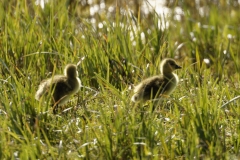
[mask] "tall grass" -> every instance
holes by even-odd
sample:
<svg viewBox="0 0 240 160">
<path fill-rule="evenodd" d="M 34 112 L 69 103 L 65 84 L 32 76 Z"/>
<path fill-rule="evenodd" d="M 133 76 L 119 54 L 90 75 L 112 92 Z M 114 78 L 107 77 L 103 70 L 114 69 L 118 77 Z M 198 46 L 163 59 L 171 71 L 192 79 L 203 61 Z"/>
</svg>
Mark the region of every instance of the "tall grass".
<svg viewBox="0 0 240 160">
<path fill-rule="evenodd" d="M 164 20 L 154 12 L 147 16 L 136 14 L 140 17 L 135 17 L 129 12 L 122 13 L 120 8 L 116 8 L 116 12 L 110 16 L 98 14 L 98 21 L 94 24 L 90 23 L 89 19 L 75 16 L 75 12 L 79 13 L 77 8 L 69 11 L 65 0 L 47 2 L 43 9 L 32 1 L 4 1 L 0 5 L 0 31 L 0 97 L 0 159 L 131 159 L 239 159 L 240 137 L 239 119 L 240 111 L 240 102 L 239 98 L 240 80 L 239 74 L 240 68 L 240 61 L 239 52 L 240 48 L 239 27 L 239 4 L 234 7 L 230 5 L 226 11 L 209 4 L 209 11 L 206 17 L 195 16 L 188 3 L 179 5 L 185 10 L 181 21 L 174 20 L 174 16 L 168 18 L 169 27 L 161 30 L 158 22 Z M 151 103 L 143 104 L 135 104 L 130 101 L 132 93 L 131 86 L 149 76 L 159 74 L 159 64 L 163 57 L 171 57 L 176 59 L 183 69 L 176 72 L 180 78 L 180 82 L 177 88 L 168 100 L 164 101 L 162 105 L 155 106 Z M 78 68 L 80 77 L 84 86 L 79 93 L 73 96 L 60 114 L 53 115 L 49 102 L 40 103 L 34 99 L 34 95 L 41 80 L 63 72 L 64 66 L 69 63 L 76 64 L 81 61 Z M 123 10 L 129 11 L 127 6 L 121 6 Z M 102 23 L 103 27 L 99 29 L 97 23 Z M 152 107 L 156 107 L 153 113 Z"/>
</svg>

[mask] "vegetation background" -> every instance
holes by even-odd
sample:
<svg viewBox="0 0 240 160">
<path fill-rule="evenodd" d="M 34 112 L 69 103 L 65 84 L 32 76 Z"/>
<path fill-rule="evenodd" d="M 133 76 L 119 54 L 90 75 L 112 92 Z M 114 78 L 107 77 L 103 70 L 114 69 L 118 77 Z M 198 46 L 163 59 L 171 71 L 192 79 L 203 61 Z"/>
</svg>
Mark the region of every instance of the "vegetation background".
<svg viewBox="0 0 240 160">
<path fill-rule="evenodd" d="M 0 159 L 240 159 L 240 153 L 240 27 L 240 2 L 236 0 L 200 0 L 164 1 L 163 8 L 154 7 L 146 0 L 84 0 L 80 1 L 74 0 L 41 1 L 29 0 L 22 1 L 14 0 L 2 0 L 0 4 L 0 139 Z M 159 74 L 159 63 L 163 57 L 171 57 L 176 59 L 183 69 L 176 71 L 180 78 L 180 82 L 174 93 L 152 113 L 152 104 L 133 104 L 130 100 L 132 86 L 141 80 L 152 75 Z M 41 80 L 61 73 L 67 63 L 79 64 L 79 76 L 84 86 L 78 94 L 72 97 L 60 114 L 53 115 L 52 110 L 48 103 L 40 103 L 34 99 L 34 95 Z M 159 14 L 163 10 L 167 10 L 169 14 Z"/>
</svg>

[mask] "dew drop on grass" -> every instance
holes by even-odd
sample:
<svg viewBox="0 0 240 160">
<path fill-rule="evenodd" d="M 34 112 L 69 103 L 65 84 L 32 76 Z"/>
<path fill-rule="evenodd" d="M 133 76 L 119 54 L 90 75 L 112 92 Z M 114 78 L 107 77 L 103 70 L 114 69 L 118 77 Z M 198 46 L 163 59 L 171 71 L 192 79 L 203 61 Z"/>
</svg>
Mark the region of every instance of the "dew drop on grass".
<svg viewBox="0 0 240 160">
<path fill-rule="evenodd" d="M 203 59 L 204 63 L 209 64 L 210 64 L 210 60 L 207 58 L 205 58 Z"/>
<path fill-rule="evenodd" d="M 228 34 L 227 37 L 228 39 L 232 39 L 234 37 L 230 34 Z"/>
<path fill-rule="evenodd" d="M 164 118 L 166 122 L 167 120 L 169 123 L 170 119 L 171 118 Z"/>
</svg>

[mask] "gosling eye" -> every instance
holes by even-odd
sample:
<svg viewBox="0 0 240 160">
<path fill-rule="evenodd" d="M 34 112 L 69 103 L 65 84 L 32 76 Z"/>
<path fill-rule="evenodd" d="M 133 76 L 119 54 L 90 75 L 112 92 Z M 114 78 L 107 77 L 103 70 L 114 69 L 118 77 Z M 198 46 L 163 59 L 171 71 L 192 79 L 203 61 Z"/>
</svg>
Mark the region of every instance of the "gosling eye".
<svg viewBox="0 0 240 160">
<path fill-rule="evenodd" d="M 175 63 L 174 62 L 170 62 L 169 64 L 174 67 L 175 65 Z"/>
</svg>

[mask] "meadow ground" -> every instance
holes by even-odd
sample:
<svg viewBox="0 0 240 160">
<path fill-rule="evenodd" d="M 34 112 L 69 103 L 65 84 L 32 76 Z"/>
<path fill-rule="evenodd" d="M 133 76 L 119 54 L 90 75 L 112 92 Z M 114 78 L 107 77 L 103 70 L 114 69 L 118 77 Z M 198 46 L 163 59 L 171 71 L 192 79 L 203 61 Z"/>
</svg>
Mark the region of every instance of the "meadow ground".
<svg viewBox="0 0 240 160">
<path fill-rule="evenodd" d="M 192 1 L 178 2 L 166 4 L 172 11 L 181 8 L 183 13 L 177 15 L 174 11 L 165 19 L 153 11 L 146 14 L 133 10 L 124 3 L 120 5 L 113 4 L 111 12 L 98 12 L 91 16 L 88 11 L 90 7 L 85 4 L 70 4 L 63 0 L 47 2 L 43 8 L 32 1 L 12 1 L 4 0 L 0 5 L 0 122 L 0 159 L 168 159 L 240 159 L 240 153 L 240 30 L 240 5 L 238 1 L 219 1 L 217 5 L 210 1 L 202 1 L 198 4 Z M 132 93 L 132 86 L 141 80 L 152 75 L 159 74 L 159 63 L 163 57 L 173 57 L 184 68 L 177 71 L 180 81 L 178 86 L 171 96 L 167 99 L 152 112 L 153 104 L 149 102 L 145 104 L 135 104 L 130 101 Z M 80 64 L 78 68 L 80 77 L 84 86 L 78 94 L 74 95 L 59 114 L 54 115 L 49 103 L 40 103 L 33 98 L 41 80 L 62 72 L 64 67 L 68 63 Z"/>
</svg>

